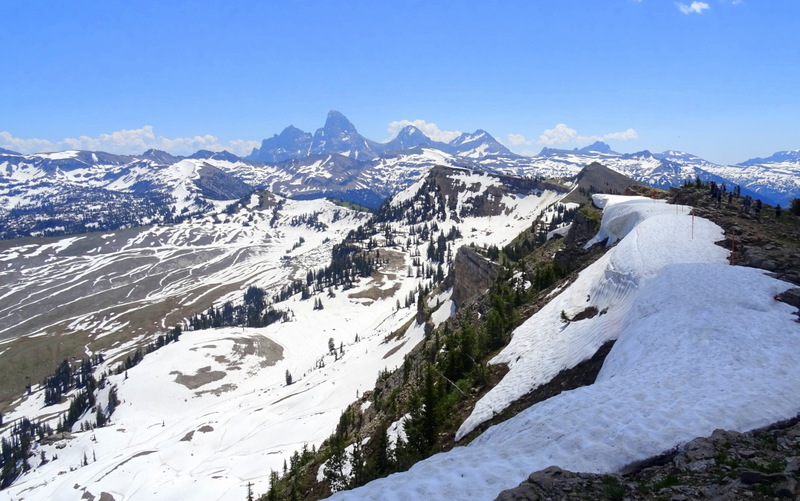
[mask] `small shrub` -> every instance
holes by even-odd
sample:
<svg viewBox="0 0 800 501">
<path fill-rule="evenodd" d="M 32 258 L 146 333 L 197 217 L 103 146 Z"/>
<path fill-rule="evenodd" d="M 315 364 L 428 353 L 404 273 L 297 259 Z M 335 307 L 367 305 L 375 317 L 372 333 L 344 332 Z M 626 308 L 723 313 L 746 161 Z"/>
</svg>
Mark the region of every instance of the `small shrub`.
<svg viewBox="0 0 800 501">
<path fill-rule="evenodd" d="M 604 491 L 607 499 L 614 501 L 622 501 L 624 498 L 626 492 L 624 487 L 621 485 L 616 477 L 607 476 L 603 478 L 604 487 Z"/>
<path fill-rule="evenodd" d="M 660 480 L 653 485 L 653 490 L 657 492 L 662 489 L 679 485 L 679 481 L 677 477 L 671 474 L 670 474 Z"/>
</svg>

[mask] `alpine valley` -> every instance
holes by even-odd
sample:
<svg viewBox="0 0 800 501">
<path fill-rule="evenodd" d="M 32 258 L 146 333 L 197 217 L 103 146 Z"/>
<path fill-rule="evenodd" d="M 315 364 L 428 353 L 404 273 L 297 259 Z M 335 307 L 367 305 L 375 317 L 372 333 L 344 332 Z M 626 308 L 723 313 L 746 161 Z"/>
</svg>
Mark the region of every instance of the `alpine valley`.
<svg viewBox="0 0 800 501">
<path fill-rule="evenodd" d="M 322 499 L 567 499 L 573 490 L 589 499 L 689 499 L 696 495 L 716 499 L 796 497 L 800 435 L 788 433 L 738 447 L 750 431 L 792 419 L 800 413 L 798 320 L 800 271 L 800 149 L 723 167 L 683 152 L 620 154 L 601 142 L 577 150 L 544 149 L 534 157 L 516 155 L 483 130 L 438 143 L 410 125 L 385 144 L 366 139 L 340 112 L 330 111 L 323 127 L 311 133 L 289 126 L 243 158 L 224 152 L 199 151 L 185 158 L 152 149 L 139 156 L 77 151 L 24 155 L 0 149 L 0 497 L 16 500 Z M 717 203 L 709 194 L 712 182 L 764 202 L 762 214 L 742 211 L 742 197 Z M 600 475 L 593 492 L 584 473 L 554 496 L 551 489 L 570 473 L 550 466 Z M 727 449 L 698 449 L 696 437 L 721 437 L 718 427 L 726 430 Z M 673 469 L 634 483 L 621 475 L 667 464 Z M 692 476 L 700 472 L 714 479 L 701 484 Z"/>
</svg>

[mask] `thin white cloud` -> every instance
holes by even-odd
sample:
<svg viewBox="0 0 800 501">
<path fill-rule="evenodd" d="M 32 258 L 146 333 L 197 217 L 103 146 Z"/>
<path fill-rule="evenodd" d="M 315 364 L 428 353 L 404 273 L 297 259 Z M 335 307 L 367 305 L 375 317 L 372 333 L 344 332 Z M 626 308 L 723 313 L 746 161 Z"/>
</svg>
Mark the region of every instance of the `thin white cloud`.
<svg viewBox="0 0 800 501">
<path fill-rule="evenodd" d="M 628 128 L 626 131 L 609 133 L 602 135 L 603 139 L 607 139 L 623 141 L 632 140 L 638 139 L 638 134 L 633 128 Z"/>
<path fill-rule="evenodd" d="M 581 135 L 575 130 L 562 123 L 557 125 L 552 129 L 548 129 L 542 132 L 538 142 L 548 146 L 569 144 L 574 145 L 591 143 L 597 141 L 609 140 L 622 141 L 626 141 L 638 139 L 638 133 L 632 128 L 619 132 L 613 132 L 600 135 Z M 509 134 L 509 140 L 514 136 L 524 137 L 521 135 Z"/>
<path fill-rule="evenodd" d="M 247 140 L 235 139 L 237 140 L 232 140 L 228 143 L 228 147 L 223 148 L 239 156 L 249 155 L 252 152 L 253 148 L 257 148 L 261 146 L 261 142 L 253 140 Z"/>
<path fill-rule="evenodd" d="M 511 133 L 507 135 L 507 142 L 512 145 L 516 146 L 525 145 L 530 145 L 534 143 L 530 140 L 526 139 L 524 135 L 520 134 L 515 134 Z"/>
<path fill-rule="evenodd" d="M 684 14 L 689 14 L 694 13 L 701 14 L 705 10 L 710 8 L 709 4 L 705 2 L 695 1 L 688 5 L 681 3 L 676 4 L 680 11 Z"/>
<path fill-rule="evenodd" d="M 0 132 L 0 147 L 23 153 L 33 153 L 66 150 L 83 150 L 102 151 L 119 154 L 138 154 L 150 149 L 164 150 L 176 155 L 187 155 L 202 149 L 214 151 L 227 150 L 238 155 L 245 155 L 250 153 L 254 147 L 258 147 L 260 143 L 256 141 L 235 139 L 225 144 L 221 143 L 217 137 L 209 134 L 201 136 L 178 138 L 169 138 L 155 135 L 152 126 L 148 125 L 138 129 L 126 129 L 106 134 L 101 134 L 97 137 L 81 136 L 74 138 L 66 138 L 55 142 L 43 139 L 28 139 L 18 138 L 6 131 Z"/>
<path fill-rule="evenodd" d="M 387 129 L 392 139 L 406 126 L 411 125 L 423 132 L 426 136 L 435 141 L 448 142 L 463 134 L 459 131 L 443 131 L 434 123 L 429 123 L 420 119 L 412 121 L 406 120 L 393 121 L 388 124 Z"/>
<path fill-rule="evenodd" d="M 15 137 L 6 131 L 0 131 L 0 147 L 22 153 L 28 153 L 46 151 L 54 151 L 58 149 L 55 144 L 47 140 L 41 139 L 24 139 Z"/>
</svg>

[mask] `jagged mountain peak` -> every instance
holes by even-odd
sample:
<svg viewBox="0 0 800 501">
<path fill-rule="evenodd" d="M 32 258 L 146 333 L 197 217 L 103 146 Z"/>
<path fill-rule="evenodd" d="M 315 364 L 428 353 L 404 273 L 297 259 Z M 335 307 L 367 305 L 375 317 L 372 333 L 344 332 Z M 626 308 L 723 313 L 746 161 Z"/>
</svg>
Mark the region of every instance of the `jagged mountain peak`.
<svg viewBox="0 0 800 501">
<path fill-rule="evenodd" d="M 400 130 L 397 135 L 398 138 L 408 138 L 416 136 L 422 136 L 427 137 L 422 131 L 413 125 L 407 125 Z"/>
<path fill-rule="evenodd" d="M 324 127 L 320 129 L 330 135 L 342 135 L 357 134 L 357 131 L 354 125 L 341 112 L 334 110 L 329 111 Z"/>
<path fill-rule="evenodd" d="M 579 149 L 577 148 L 574 150 L 581 153 L 594 153 L 592 152 L 601 153 L 613 153 L 613 152 L 609 145 L 602 141 L 595 141 L 595 142 L 587 146 Z"/>
<path fill-rule="evenodd" d="M 308 141 L 312 137 L 311 134 L 296 127 L 291 124 L 278 134 L 273 135 L 273 139 L 277 138 L 282 142 L 293 141 L 291 142 L 304 141 Z"/>
<path fill-rule="evenodd" d="M 325 125 L 314 133 L 308 153 L 312 154 L 325 154 L 338 153 L 359 160 L 367 160 L 375 158 L 384 150 L 383 145 L 367 139 L 359 134 L 354 125 L 340 112 L 333 110 L 328 113 Z"/>
<path fill-rule="evenodd" d="M 9 155 L 20 155 L 20 153 L 14 152 L 14 151 L 2 148 L 0 148 L 0 154 Z"/>
<path fill-rule="evenodd" d="M 280 136 L 285 137 L 293 137 L 298 136 L 303 134 L 307 134 L 306 132 L 298 128 L 293 125 L 289 125 L 281 132 Z"/>
<path fill-rule="evenodd" d="M 270 163 L 276 163 L 298 158 L 307 155 L 311 144 L 312 136 L 311 134 L 291 125 L 283 130 L 280 134 L 275 134 L 271 138 L 263 140 L 260 148 L 254 148 L 250 155 L 246 157 L 249 160 Z"/>
<path fill-rule="evenodd" d="M 260 148 L 256 148 L 245 158 L 249 160 L 269 163 L 278 163 L 290 160 L 297 160 L 307 156 L 334 153 L 348 153 L 355 158 L 362 156 L 369 158 L 377 156 L 369 146 L 369 141 L 359 135 L 354 125 L 340 111 L 332 110 L 328 113 L 324 126 L 316 130 L 313 135 L 292 125 L 288 126 L 279 134 L 275 134 L 271 138 L 263 140 Z"/>
<path fill-rule="evenodd" d="M 464 133 L 447 143 L 433 140 L 417 127 L 410 124 L 403 127 L 393 139 L 385 143 L 378 143 L 359 134 L 354 124 L 340 111 L 332 110 L 328 112 L 324 126 L 316 130 L 313 135 L 292 126 L 287 127 L 281 134 L 262 141 L 261 147 L 253 149 L 247 160 L 269 163 L 279 163 L 290 159 L 295 160 L 311 155 L 342 154 L 360 161 L 375 159 L 385 154 L 408 150 L 422 146 L 434 148 L 446 153 L 472 158 L 480 158 L 496 156 L 518 157 L 483 129 L 479 129 L 472 133 Z"/>
</svg>

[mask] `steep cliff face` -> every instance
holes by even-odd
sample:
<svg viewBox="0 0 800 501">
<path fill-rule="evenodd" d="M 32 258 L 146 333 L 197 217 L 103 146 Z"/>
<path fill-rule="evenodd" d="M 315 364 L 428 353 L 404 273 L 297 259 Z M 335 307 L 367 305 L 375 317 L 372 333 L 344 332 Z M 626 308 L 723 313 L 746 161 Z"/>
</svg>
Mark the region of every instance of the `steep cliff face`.
<svg viewBox="0 0 800 501">
<path fill-rule="evenodd" d="M 565 243 L 568 250 L 579 250 L 597 233 L 598 227 L 599 215 L 597 220 L 590 219 L 584 212 L 578 211 L 565 238 Z"/>
<path fill-rule="evenodd" d="M 465 245 L 458 249 L 454 262 L 453 272 L 450 278 L 453 290 L 452 299 L 458 309 L 460 308 L 487 290 L 495 280 L 498 274 L 497 266 Z"/>
</svg>

